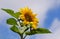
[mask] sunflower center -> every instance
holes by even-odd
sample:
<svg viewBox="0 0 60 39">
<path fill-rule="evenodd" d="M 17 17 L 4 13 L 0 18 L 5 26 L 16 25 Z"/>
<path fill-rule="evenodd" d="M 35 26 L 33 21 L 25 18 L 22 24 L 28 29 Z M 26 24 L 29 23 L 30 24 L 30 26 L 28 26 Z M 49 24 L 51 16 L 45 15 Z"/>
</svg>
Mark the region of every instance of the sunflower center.
<svg viewBox="0 0 60 39">
<path fill-rule="evenodd" d="M 26 21 L 32 22 L 33 21 L 32 18 L 30 14 L 25 14 L 25 17 Z"/>
</svg>

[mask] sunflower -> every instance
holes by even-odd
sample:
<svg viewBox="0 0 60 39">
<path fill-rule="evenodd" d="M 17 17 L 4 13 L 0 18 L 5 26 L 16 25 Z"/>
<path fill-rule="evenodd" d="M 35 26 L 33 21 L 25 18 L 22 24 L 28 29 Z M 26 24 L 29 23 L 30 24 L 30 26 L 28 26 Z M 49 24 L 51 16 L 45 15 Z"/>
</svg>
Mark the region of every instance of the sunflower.
<svg viewBox="0 0 60 39">
<path fill-rule="evenodd" d="M 33 14 L 32 10 L 27 7 L 23 8 L 22 8 L 19 10 L 21 14 L 19 17 L 19 18 L 23 20 L 24 24 L 27 24 L 32 23 L 32 28 L 35 29 L 37 28 L 38 21 L 36 17 L 36 14 Z"/>
</svg>

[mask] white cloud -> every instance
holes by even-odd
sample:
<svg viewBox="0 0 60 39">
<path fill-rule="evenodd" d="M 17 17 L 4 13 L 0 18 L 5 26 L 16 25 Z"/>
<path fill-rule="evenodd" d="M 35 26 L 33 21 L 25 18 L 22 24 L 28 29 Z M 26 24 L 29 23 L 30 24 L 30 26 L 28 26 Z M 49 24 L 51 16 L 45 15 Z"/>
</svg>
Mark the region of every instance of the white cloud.
<svg viewBox="0 0 60 39">
<path fill-rule="evenodd" d="M 56 31 L 60 28 L 60 21 L 56 18 L 52 24 L 52 27 L 51 25 L 50 29 L 55 32 Z"/>
</svg>

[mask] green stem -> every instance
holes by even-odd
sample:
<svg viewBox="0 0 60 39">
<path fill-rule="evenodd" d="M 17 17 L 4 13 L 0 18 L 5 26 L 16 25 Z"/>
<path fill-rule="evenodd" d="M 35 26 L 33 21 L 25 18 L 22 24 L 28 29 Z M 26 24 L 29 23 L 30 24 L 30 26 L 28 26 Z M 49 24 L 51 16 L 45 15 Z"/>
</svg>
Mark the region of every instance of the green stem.
<svg viewBox="0 0 60 39">
<path fill-rule="evenodd" d="M 25 35 L 24 38 L 25 39 L 27 35 Z"/>
<path fill-rule="evenodd" d="M 23 34 L 19 35 L 21 36 L 21 39 L 25 39 L 23 38 Z"/>
</svg>

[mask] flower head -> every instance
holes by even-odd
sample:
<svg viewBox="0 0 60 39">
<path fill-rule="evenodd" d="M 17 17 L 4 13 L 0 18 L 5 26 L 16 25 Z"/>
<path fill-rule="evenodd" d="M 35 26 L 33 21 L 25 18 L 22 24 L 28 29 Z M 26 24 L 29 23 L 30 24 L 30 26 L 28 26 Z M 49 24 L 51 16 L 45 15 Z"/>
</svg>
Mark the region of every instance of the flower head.
<svg viewBox="0 0 60 39">
<path fill-rule="evenodd" d="M 27 7 L 23 8 L 21 8 L 20 11 L 21 15 L 18 17 L 21 17 L 19 18 L 23 20 L 24 24 L 28 24 L 32 22 L 32 28 L 36 29 L 37 27 L 37 25 L 38 21 L 36 17 L 36 14 L 33 14 L 32 10 Z"/>
</svg>

